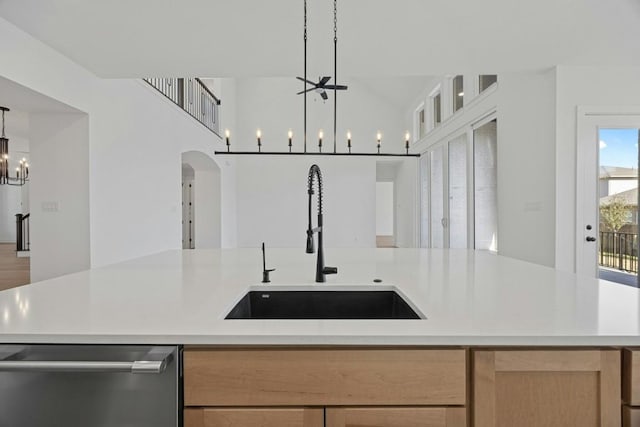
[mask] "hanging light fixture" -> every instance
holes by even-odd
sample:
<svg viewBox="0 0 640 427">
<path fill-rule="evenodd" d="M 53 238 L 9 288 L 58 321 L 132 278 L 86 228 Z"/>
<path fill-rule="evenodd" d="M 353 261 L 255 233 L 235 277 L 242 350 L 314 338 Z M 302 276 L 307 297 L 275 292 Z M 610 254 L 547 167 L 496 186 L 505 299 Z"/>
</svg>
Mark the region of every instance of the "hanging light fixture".
<svg viewBox="0 0 640 427">
<path fill-rule="evenodd" d="M 338 91 L 346 91 L 349 87 L 338 83 L 337 77 L 338 43 L 338 9 L 337 0 L 332 0 L 333 6 L 333 83 L 329 84 L 332 77 L 328 76 L 319 77 L 318 82 L 308 80 L 307 71 L 307 55 L 308 33 L 307 29 L 308 13 L 307 0 L 304 0 L 304 31 L 303 35 L 304 53 L 304 76 L 296 78 L 303 82 L 303 89 L 296 94 L 303 95 L 303 117 L 302 152 L 292 152 L 292 130 L 288 132 L 289 152 L 271 151 L 262 151 L 260 129 L 257 134 L 258 144 L 258 151 L 230 151 L 227 144 L 227 151 L 214 151 L 216 155 L 226 154 L 237 155 L 318 155 L 351 156 L 352 148 L 351 131 L 347 135 L 347 143 L 348 153 L 337 152 L 337 99 Z M 318 152 L 307 152 L 308 141 L 307 134 L 308 129 L 307 116 L 307 93 L 318 92 L 323 100 L 328 100 L 328 93 L 333 92 L 333 151 L 322 152 L 324 132 L 320 130 L 318 137 Z M 357 153 L 352 156 L 384 156 L 419 157 L 419 154 L 410 154 L 406 145 L 406 153 L 381 153 L 381 136 L 378 136 L 377 153 Z"/>
<path fill-rule="evenodd" d="M 0 110 L 2 111 L 2 133 L 0 137 L 0 185 L 8 185 L 21 186 L 28 182 L 29 172 L 29 165 L 27 162 L 26 158 L 22 158 L 15 169 L 15 174 L 12 174 L 9 161 L 9 149 L 8 145 L 9 141 L 5 134 L 5 112 L 11 111 L 9 108 L 0 106 Z"/>
</svg>

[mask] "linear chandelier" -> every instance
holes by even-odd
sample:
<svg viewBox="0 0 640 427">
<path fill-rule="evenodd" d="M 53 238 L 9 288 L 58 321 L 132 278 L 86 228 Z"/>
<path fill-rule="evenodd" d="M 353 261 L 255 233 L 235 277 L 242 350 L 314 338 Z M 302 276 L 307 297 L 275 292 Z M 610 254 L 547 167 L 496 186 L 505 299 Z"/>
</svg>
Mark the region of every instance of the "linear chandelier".
<svg viewBox="0 0 640 427">
<path fill-rule="evenodd" d="M 11 111 L 9 108 L 0 106 L 0 110 L 2 111 L 2 134 L 0 137 L 0 185 L 6 185 L 21 186 L 25 184 L 29 181 L 29 165 L 27 162 L 26 158 L 21 159 L 15 169 L 15 177 L 10 173 L 9 144 L 9 140 L 5 134 L 5 112 Z"/>
<path fill-rule="evenodd" d="M 304 0 L 304 77 L 296 79 L 303 81 L 303 90 L 297 94 L 303 94 L 304 110 L 304 119 L 303 152 L 293 152 L 293 133 L 290 129 L 287 133 L 288 151 L 262 151 L 262 132 L 259 128 L 256 133 L 257 143 L 257 151 L 231 151 L 230 136 L 230 131 L 225 129 L 225 137 L 226 151 L 215 151 L 216 155 L 226 154 L 243 155 L 303 155 L 376 156 L 386 156 L 419 157 L 419 154 L 409 154 L 409 147 L 410 135 L 408 131 L 405 135 L 405 147 L 406 153 L 381 153 L 382 132 L 378 131 L 376 135 L 377 152 L 369 153 L 352 153 L 352 138 L 351 131 L 347 132 L 347 143 L 348 153 L 337 152 L 337 91 L 342 90 L 347 90 L 347 86 L 339 85 L 337 79 L 337 46 L 338 42 L 337 21 L 337 0 L 333 0 L 334 23 L 334 66 L 333 85 L 328 85 L 329 77 L 321 77 L 317 83 L 308 80 L 307 75 L 307 25 L 308 15 L 307 0 Z M 333 91 L 334 98 L 333 113 L 333 152 L 322 152 L 324 133 L 321 129 L 318 134 L 318 152 L 307 152 L 307 94 L 311 91 L 318 91 L 325 101 L 328 97 L 325 90 Z"/>
</svg>

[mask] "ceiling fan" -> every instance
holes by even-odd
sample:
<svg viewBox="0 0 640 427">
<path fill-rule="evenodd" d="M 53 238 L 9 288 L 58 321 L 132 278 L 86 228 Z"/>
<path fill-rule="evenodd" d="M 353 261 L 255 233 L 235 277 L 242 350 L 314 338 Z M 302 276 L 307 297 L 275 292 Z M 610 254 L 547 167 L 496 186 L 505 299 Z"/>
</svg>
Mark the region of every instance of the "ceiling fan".
<svg viewBox="0 0 640 427">
<path fill-rule="evenodd" d="M 323 100 L 327 100 L 328 96 L 325 90 L 346 90 L 349 88 L 344 85 L 329 85 L 327 84 L 332 77 L 326 76 L 319 79 L 318 83 L 313 82 L 301 77 L 297 77 L 297 79 L 306 83 L 313 86 L 313 87 L 307 89 L 297 93 L 298 95 L 306 93 L 314 90 L 318 92 L 321 96 Z"/>
</svg>

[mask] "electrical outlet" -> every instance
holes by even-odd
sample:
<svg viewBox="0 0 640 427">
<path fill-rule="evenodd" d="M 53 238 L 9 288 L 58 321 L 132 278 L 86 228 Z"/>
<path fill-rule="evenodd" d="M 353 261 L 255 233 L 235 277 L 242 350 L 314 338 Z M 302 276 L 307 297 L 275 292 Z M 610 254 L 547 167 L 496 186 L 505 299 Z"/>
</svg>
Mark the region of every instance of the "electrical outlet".
<svg viewBox="0 0 640 427">
<path fill-rule="evenodd" d="M 47 201 L 41 203 L 42 212 L 58 212 L 59 210 L 59 203 L 56 201 Z"/>
</svg>

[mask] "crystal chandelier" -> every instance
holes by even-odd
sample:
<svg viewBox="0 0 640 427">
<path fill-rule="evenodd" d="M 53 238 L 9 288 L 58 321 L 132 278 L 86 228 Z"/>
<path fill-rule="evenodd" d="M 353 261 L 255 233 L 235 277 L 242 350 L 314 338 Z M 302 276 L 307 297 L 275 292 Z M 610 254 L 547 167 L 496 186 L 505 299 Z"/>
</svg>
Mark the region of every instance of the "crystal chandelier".
<svg viewBox="0 0 640 427">
<path fill-rule="evenodd" d="M 5 112 L 11 111 L 9 108 L 0 106 L 0 110 L 2 111 L 2 134 L 0 138 L 0 185 L 8 185 L 21 186 L 28 182 L 29 174 L 29 165 L 24 157 L 19 163 L 15 168 L 15 176 L 10 172 L 9 155 L 9 150 L 8 145 L 9 141 L 5 134 Z"/>
</svg>

